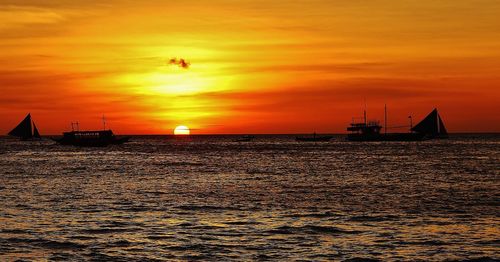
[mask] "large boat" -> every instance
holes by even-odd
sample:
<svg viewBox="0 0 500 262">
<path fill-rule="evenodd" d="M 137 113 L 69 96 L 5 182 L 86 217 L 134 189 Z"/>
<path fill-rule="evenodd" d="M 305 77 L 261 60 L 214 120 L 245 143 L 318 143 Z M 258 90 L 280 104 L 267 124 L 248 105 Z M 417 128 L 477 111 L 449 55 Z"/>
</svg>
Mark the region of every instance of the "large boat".
<svg viewBox="0 0 500 262">
<path fill-rule="evenodd" d="M 28 115 L 12 130 L 8 133 L 8 135 L 16 137 L 18 137 L 22 140 L 26 140 L 41 139 L 40 133 L 39 132 L 34 122 L 31 117 L 31 113 L 28 113 Z"/>
<path fill-rule="evenodd" d="M 410 127 L 409 133 L 387 133 L 387 110 L 385 114 L 385 132 L 381 134 L 382 127 L 378 121 L 366 121 L 366 110 L 365 113 L 364 122 L 353 122 L 346 130 L 350 132 L 346 138 L 350 141 L 418 141 L 426 139 L 447 138 L 448 136 L 446 129 L 442 120 L 438 113 L 437 109 L 434 109 L 431 113 L 414 127 Z"/>
<path fill-rule="evenodd" d="M 57 142 L 62 145 L 70 145 L 86 147 L 102 147 L 110 145 L 117 145 L 122 144 L 129 141 L 129 137 L 117 137 L 113 134 L 112 130 L 88 131 L 76 131 L 72 131 L 63 133 L 63 137 L 58 139 L 53 140 Z"/>
<path fill-rule="evenodd" d="M 334 137 L 332 136 L 317 136 L 316 133 L 313 133 L 313 136 L 308 136 L 296 137 L 296 141 L 307 142 L 325 142 L 329 141 Z"/>
</svg>

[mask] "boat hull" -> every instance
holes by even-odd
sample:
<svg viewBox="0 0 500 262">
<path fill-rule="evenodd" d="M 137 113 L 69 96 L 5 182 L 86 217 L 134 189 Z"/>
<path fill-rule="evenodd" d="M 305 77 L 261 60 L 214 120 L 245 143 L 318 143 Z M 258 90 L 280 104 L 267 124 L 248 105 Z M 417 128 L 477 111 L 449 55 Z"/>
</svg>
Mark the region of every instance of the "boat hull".
<svg viewBox="0 0 500 262">
<path fill-rule="evenodd" d="M 362 142 L 364 141 L 368 142 L 373 141 L 420 141 L 425 139 L 425 135 L 424 134 L 416 133 L 390 133 L 386 134 L 348 134 L 347 139 L 349 141 L 358 141 Z"/>
<path fill-rule="evenodd" d="M 113 134 L 111 130 L 105 130 L 101 131 L 75 131 L 67 132 L 63 133 L 63 137 L 54 139 L 53 140 L 62 145 L 70 145 L 82 147 L 104 147 L 110 145 L 119 145 L 129 141 L 130 137 L 118 137 Z"/>
<path fill-rule="evenodd" d="M 106 140 L 95 139 L 73 140 L 69 140 L 62 138 L 53 138 L 52 140 L 56 142 L 61 145 L 69 145 L 81 147 L 105 147 L 111 145 L 120 145 L 125 143 L 129 141 L 130 137 L 124 137 L 122 138 L 117 138 L 113 140 L 110 141 Z"/>
<path fill-rule="evenodd" d="M 329 141 L 334 137 L 330 136 L 323 136 L 319 137 L 296 137 L 296 141 L 305 142 L 327 142 Z"/>
</svg>

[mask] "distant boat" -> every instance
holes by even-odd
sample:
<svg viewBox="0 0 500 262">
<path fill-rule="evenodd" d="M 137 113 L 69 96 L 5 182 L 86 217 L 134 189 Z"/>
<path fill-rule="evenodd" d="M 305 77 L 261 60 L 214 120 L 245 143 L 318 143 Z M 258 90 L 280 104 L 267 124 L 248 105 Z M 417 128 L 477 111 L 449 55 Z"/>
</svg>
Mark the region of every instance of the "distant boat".
<svg viewBox="0 0 500 262">
<path fill-rule="evenodd" d="M 441 119 L 436 109 L 434 109 L 428 116 L 414 127 L 410 127 L 410 132 L 406 133 L 387 133 L 387 110 L 385 116 L 385 133 L 381 133 L 382 127 L 378 121 L 366 121 L 366 110 L 365 113 L 364 122 L 360 123 L 352 123 L 346 130 L 350 132 L 347 137 L 347 140 L 352 141 L 418 141 L 426 139 L 441 138 L 447 138 L 447 132 Z"/>
<path fill-rule="evenodd" d="M 34 122 L 31 117 L 30 113 L 28 113 L 28 115 L 12 130 L 8 133 L 8 135 L 16 137 L 18 137 L 22 140 L 41 139 L 40 133 L 39 132 Z"/>
<path fill-rule="evenodd" d="M 307 142 L 325 142 L 329 141 L 334 137 L 332 136 L 317 136 L 314 132 L 312 137 L 296 137 L 296 141 Z"/>
<path fill-rule="evenodd" d="M 85 147 L 102 147 L 110 145 L 117 145 L 122 144 L 129 141 L 129 137 L 116 137 L 111 130 L 103 130 L 99 131 L 78 131 L 64 132 L 62 138 L 56 139 L 52 139 L 62 145 L 71 145 Z"/>
<path fill-rule="evenodd" d="M 254 136 L 246 135 L 244 136 L 243 136 L 240 138 L 233 141 L 235 142 L 250 142 L 255 138 Z"/>
</svg>

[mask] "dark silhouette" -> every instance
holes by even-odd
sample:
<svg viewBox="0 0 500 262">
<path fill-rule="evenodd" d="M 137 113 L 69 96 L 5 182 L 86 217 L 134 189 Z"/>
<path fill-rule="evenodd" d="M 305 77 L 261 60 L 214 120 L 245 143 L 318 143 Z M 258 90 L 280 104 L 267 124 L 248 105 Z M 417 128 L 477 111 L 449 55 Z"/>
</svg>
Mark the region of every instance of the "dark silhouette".
<svg viewBox="0 0 500 262">
<path fill-rule="evenodd" d="M 346 130 L 350 132 L 346 138 L 350 141 L 418 141 L 426 139 L 447 138 L 448 136 L 446 129 L 442 120 L 438 113 L 437 109 L 434 109 L 428 116 L 414 127 L 410 127 L 410 132 L 406 133 L 387 133 L 387 110 L 385 114 L 385 131 L 382 135 L 381 131 L 382 127 L 378 121 L 367 121 L 366 116 L 366 109 L 364 115 L 364 122 L 360 123 L 353 122 Z M 411 116 L 409 118 L 411 122 Z"/>
<path fill-rule="evenodd" d="M 106 121 L 103 115 L 103 130 L 97 131 L 80 131 L 78 122 L 72 123 L 72 131 L 68 132 L 64 132 L 62 138 L 53 138 L 53 140 L 63 145 L 71 145 L 85 147 L 102 147 L 110 145 L 117 145 L 122 144 L 129 141 L 130 137 L 116 137 L 112 131 L 113 130 L 106 130 Z M 73 129 L 76 123 L 77 131 Z"/>
<path fill-rule="evenodd" d="M 28 113 L 28 115 L 12 130 L 8 133 L 8 135 L 18 137 L 22 140 L 41 139 L 40 133 L 39 132 L 34 122 L 35 121 L 32 121 L 30 113 Z"/>
<path fill-rule="evenodd" d="M 332 136 L 317 136 L 315 132 L 314 132 L 312 137 L 296 137 L 296 141 L 307 142 L 325 142 L 329 141 L 334 137 Z"/>
<path fill-rule="evenodd" d="M 64 132 L 62 138 L 56 139 L 52 139 L 62 145 L 71 145 L 85 147 L 102 147 L 110 145 L 115 145 L 122 144 L 129 141 L 129 137 L 125 137 L 119 138 L 115 136 L 111 130 L 104 130 L 100 131 L 78 131 Z"/>
<path fill-rule="evenodd" d="M 412 131 L 425 134 L 427 138 L 448 138 L 448 134 L 443 122 L 438 112 L 435 108 L 430 114 L 414 127 L 410 130 Z"/>
<path fill-rule="evenodd" d="M 256 137 L 249 135 L 244 135 L 246 136 L 242 136 L 241 138 L 234 140 L 234 142 L 250 142 Z"/>
</svg>

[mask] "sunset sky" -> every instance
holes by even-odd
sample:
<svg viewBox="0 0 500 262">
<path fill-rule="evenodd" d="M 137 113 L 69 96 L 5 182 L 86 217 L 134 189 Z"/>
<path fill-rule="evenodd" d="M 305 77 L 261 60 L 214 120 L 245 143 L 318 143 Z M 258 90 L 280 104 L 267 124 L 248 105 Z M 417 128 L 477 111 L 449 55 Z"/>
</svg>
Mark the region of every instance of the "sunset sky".
<svg viewBox="0 0 500 262">
<path fill-rule="evenodd" d="M 42 134 L 57 134 L 70 129 L 70 122 L 79 120 L 81 129 L 101 128 L 101 117 L 105 115 L 111 128 L 118 134 L 170 134 L 177 125 L 187 125 L 197 133 L 307 133 L 312 132 L 343 133 L 353 117 L 361 116 L 366 99 L 368 118 L 383 120 L 384 103 L 389 107 L 389 126 L 406 125 L 410 113 L 417 122 L 437 106 L 450 132 L 500 132 L 500 1 L 492 0 L 407 1 L 369 0 L 194 0 L 158 1 L 0 0 L 0 134 L 6 134 L 30 111 Z M 190 63 L 188 69 L 169 63 L 170 58 L 184 59 Z"/>
</svg>

